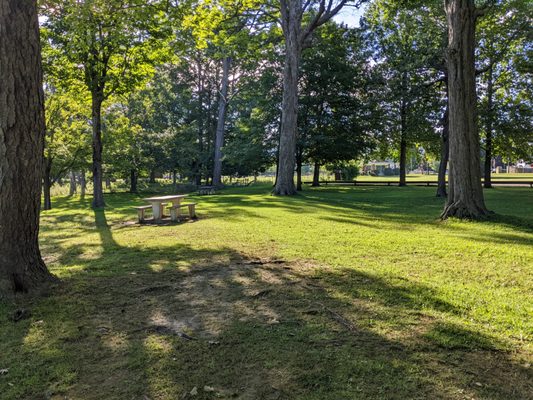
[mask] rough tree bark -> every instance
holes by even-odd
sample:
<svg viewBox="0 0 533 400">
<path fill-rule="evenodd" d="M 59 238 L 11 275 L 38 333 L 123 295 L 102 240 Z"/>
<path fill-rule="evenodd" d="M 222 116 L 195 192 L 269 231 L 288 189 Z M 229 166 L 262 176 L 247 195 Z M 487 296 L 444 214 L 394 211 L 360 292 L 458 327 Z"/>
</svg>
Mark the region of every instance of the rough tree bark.
<svg viewBox="0 0 533 400">
<path fill-rule="evenodd" d="M 477 12 L 473 0 L 445 0 L 445 8 L 448 26 L 448 46 L 446 60 L 448 75 L 449 105 L 449 142 L 450 146 L 449 163 L 449 194 L 441 218 L 456 217 L 460 218 L 477 219 L 482 218 L 489 214 L 484 202 L 481 182 L 479 133 L 476 124 L 476 89 L 474 59 L 475 41 L 475 31 Z"/>
<path fill-rule="evenodd" d="M 228 102 L 229 77 L 231 65 L 231 57 L 225 57 L 223 61 L 223 68 L 221 82 L 221 87 L 218 108 L 218 116 L 216 129 L 214 158 L 213 181 L 213 185 L 219 187 L 222 185 L 222 149 L 224 142 L 224 134 L 226 114 Z"/>
<path fill-rule="evenodd" d="M 316 161 L 314 165 L 313 178 L 312 187 L 319 187 L 320 185 L 320 164 L 317 162 Z"/>
<path fill-rule="evenodd" d="M 492 60 L 489 60 L 489 68 L 487 72 L 487 99 L 486 122 L 486 136 L 485 149 L 484 172 L 484 188 L 492 188 L 491 176 L 492 170 L 492 151 L 493 117 L 493 95 L 494 89 L 493 68 L 493 64 Z"/>
<path fill-rule="evenodd" d="M 92 166 L 93 178 L 93 195 L 92 208 L 100 208 L 105 207 L 102 182 L 103 177 L 102 162 L 102 139 L 101 114 L 102 104 L 104 100 L 104 95 L 102 90 L 93 90 L 92 95 L 92 143 L 93 151 L 92 158 L 93 162 Z"/>
<path fill-rule="evenodd" d="M 38 18 L 36 1 L 2 0 L 0 4 L 0 216 L 0 297 L 9 296 L 17 292 L 30 292 L 53 280 L 42 259 L 38 244 L 39 218 L 45 128 Z"/>
<path fill-rule="evenodd" d="M 445 110 L 442 120 L 442 125 L 443 129 L 442 133 L 442 137 L 441 154 L 438 172 L 438 182 L 436 196 L 445 198 L 447 197 L 446 180 L 446 172 L 449 156 L 449 114 L 448 105 L 447 103 Z"/>
<path fill-rule="evenodd" d="M 299 66 L 302 48 L 301 37 L 301 18 L 302 18 L 300 1 L 283 1 L 281 9 L 283 22 L 282 24 L 285 41 L 285 59 L 283 75 L 283 89 L 282 112 L 278 168 L 278 172 L 274 194 L 281 195 L 292 195 L 296 194 L 296 190 L 294 181 L 297 123 L 298 99 L 298 78 Z"/>
</svg>

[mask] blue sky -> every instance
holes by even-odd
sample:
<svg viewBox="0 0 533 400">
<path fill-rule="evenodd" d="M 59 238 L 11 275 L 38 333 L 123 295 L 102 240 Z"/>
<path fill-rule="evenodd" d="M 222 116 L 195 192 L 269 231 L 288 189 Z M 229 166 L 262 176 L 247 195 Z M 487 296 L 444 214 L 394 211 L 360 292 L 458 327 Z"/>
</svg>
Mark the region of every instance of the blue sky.
<svg viewBox="0 0 533 400">
<path fill-rule="evenodd" d="M 346 24 L 351 27 L 355 27 L 359 25 L 359 20 L 364 11 L 364 7 L 357 9 L 350 7 L 345 7 L 338 15 L 334 17 L 334 21 L 341 22 L 347 23 Z"/>
</svg>

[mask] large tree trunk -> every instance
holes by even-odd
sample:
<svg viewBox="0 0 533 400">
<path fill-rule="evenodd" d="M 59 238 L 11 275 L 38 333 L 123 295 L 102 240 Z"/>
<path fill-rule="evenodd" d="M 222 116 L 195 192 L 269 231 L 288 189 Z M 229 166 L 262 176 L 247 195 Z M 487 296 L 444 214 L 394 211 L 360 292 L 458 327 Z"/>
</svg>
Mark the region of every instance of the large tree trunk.
<svg viewBox="0 0 533 400">
<path fill-rule="evenodd" d="M 137 193 L 137 181 L 138 175 L 136 170 L 135 169 L 131 169 L 130 172 L 130 193 Z"/>
<path fill-rule="evenodd" d="M 493 73 L 492 60 L 489 60 L 490 66 L 487 72 L 487 104 L 486 127 L 485 157 L 484 164 L 484 188 L 492 188 L 491 178 L 492 168 L 492 152 L 493 108 Z"/>
<path fill-rule="evenodd" d="M 291 195 L 296 194 L 296 189 L 294 183 L 294 177 L 296 149 L 297 125 L 298 99 L 298 74 L 301 51 L 300 35 L 301 23 L 301 18 L 300 9 L 301 5 L 299 1 L 287 1 L 286 7 L 282 7 L 282 17 L 285 23 L 282 23 L 285 40 L 285 60 L 283 76 L 283 89 L 282 114 L 280 138 L 279 161 L 279 167 L 274 194 L 281 195 Z"/>
<path fill-rule="evenodd" d="M 220 94 L 218 109 L 218 116 L 216 129 L 214 158 L 213 181 L 213 185 L 219 187 L 222 183 L 221 179 L 222 173 L 222 149 L 224 142 L 224 134 L 226 114 L 228 101 L 229 76 L 231 64 L 231 57 L 226 57 L 223 61 L 223 70 Z"/>
<path fill-rule="evenodd" d="M 44 161 L 43 184 L 43 210 L 52 210 L 51 197 L 51 188 L 52 184 L 51 180 L 51 176 L 52 160 L 48 158 L 45 158 Z"/>
<path fill-rule="evenodd" d="M 100 208 L 105 207 L 102 182 L 103 177 L 102 162 L 102 147 L 101 124 L 101 110 L 104 97 L 102 92 L 93 91 L 92 96 L 92 130 L 93 162 L 92 166 L 93 178 L 93 195 L 92 208 Z"/>
<path fill-rule="evenodd" d="M 27 292 L 38 288 L 53 279 L 42 260 L 38 244 L 39 220 L 45 127 L 38 17 L 36 1 L 2 0 L 0 4 L 0 260 L 0 297 L 9 296 L 16 292 Z"/>
<path fill-rule="evenodd" d="M 443 128 L 442 133 L 442 137 L 441 154 L 438 173 L 438 183 L 436 197 L 447 197 L 446 182 L 446 173 L 449 156 L 449 116 L 448 103 L 446 105 L 445 111 L 442 120 L 442 124 Z"/>
<path fill-rule="evenodd" d="M 484 202 L 481 182 L 479 133 L 476 124 L 476 89 L 474 59 L 475 41 L 476 11 L 474 0 L 445 0 L 445 6 L 448 25 L 448 47 L 446 60 L 448 75 L 449 103 L 449 142 L 450 146 L 449 163 L 449 193 L 441 218 L 453 217 L 475 219 L 481 218 L 489 214 Z"/>
<path fill-rule="evenodd" d="M 313 177 L 312 187 L 316 187 L 320 186 L 320 164 L 317 162 L 315 162 L 314 166 Z"/>
<path fill-rule="evenodd" d="M 77 192 L 77 187 L 76 176 L 74 171 L 70 171 L 69 174 L 69 195 L 72 196 Z"/>
</svg>

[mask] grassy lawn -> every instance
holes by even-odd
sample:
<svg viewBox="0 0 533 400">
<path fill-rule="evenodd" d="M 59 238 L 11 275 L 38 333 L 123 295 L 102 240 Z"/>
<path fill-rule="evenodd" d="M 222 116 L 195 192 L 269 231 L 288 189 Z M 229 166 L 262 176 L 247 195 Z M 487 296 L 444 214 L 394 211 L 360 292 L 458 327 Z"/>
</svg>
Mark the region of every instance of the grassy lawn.
<svg viewBox="0 0 533 400">
<path fill-rule="evenodd" d="M 37 299 L 19 298 L 14 304 L 0 304 L 0 369 L 9 369 L 0 376 L 0 399 L 298 399 L 321 400 L 356 399 L 533 399 L 533 190 L 526 188 L 497 188 L 485 191 L 489 208 L 498 214 L 488 222 L 438 221 L 442 200 L 434 197 L 434 188 L 352 187 L 306 189 L 303 194 L 290 198 L 270 196 L 268 185 L 224 190 L 218 195 L 197 197 L 198 221 L 158 226 L 133 224 L 137 216 L 131 205 L 143 203 L 137 195 L 109 194 L 105 211 L 91 211 L 90 199 L 55 197 L 53 210 L 42 213 L 42 252 L 50 268 L 62 281 L 47 296 Z M 31 317 L 15 323 L 9 317 L 19 308 L 29 309 Z"/>
</svg>

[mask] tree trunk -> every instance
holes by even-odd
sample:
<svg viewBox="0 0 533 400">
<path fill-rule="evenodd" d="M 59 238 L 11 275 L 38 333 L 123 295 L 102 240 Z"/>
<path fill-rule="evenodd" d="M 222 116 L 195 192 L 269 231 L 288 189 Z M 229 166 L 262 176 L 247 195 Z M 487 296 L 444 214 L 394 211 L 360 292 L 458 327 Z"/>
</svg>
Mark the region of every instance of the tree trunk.
<svg viewBox="0 0 533 400">
<path fill-rule="evenodd" d="M 69 174 L 69 195 L 72 196 L 77 192 L 77 189 L 76 176 L 74 171 L 70 171 Z"/>
<path fill-rule="evenodd" d="M 223 61 L 223 71 L 219 103 L 215 140 L 214 162 L 213 177 L 213 185 L 218 187 L 222 185 L 221 177 L 222 173 L 222 149 L 224 142 L 224 134 L 226 114 L 228 101 L 229 76 L 231 64 L 231 57 L 226 57 Z"/>
<path fill-rule="evenodd" d="M 274 194 L 279 195 L 292 195 L 296 194 L 296 189 L 294 183 L 294 177 L 296 149 L 297 125 L 298 99 L 298 72 L 301 53 L 300 33 L 301 25 L 301 18 L 300 9 L 301 5 L 299 1 L 287 1 L 286 7 L 282 7 L 282 17 L 285 21 L 282 23 L 285 42 L 285 60 L 283 76 L 283 89 L 282 114 L 280 138 L 279 161 L 279 169 Z"/>
<path fill-rule="evenodd" d="M 135 169 L 131 169 L 130 172 L 130 193 L 137 193 L 137 179 L 138 177 L 137 172 Z"/>
<path fill-rule="evenodd" d="M 442 120 L 443 129 L 442 132 L 442 137 L 441 154 L 438 173 L 438 183 L 436 197 L 447 197 L 446 182 L 446 172 L 449 156 L 449 115 L 448 104 L 446 104 L 446 108 Z"/>
<path fill-rule="evenodd" d="M 86 193 L 86 174 L 85 169 L 82 169 L 81 173 L 80 171 L 80 194 L 81 198 L 84 198 Z"/>
<path fill-rule="evenodd" d="M 156 175 L 155 170 L 151 170 L 150 172 L 149 179 L 149 183 L 151 184 L 155 184 L 156 182 Z"/>
<path fill-rule="evenodd" d="M 399 186 L 406 186 L 406 173 L 407 151 L 407 104 L 404 98 L 402 96 L 400 107 L 400 122 L 401 124 L 400 129 L 401 133 L 400 142 L 400 173 Z M 402 78 L 402 89 L 404 95 L 407 91 L 407 73 L 403 71 Z"/>
<path fill-rule="evenodd" d="M 314 167 L 313 175 L 313 179 L 312 186 L 315 187 L 319 187 L 320 185 L 320 164 L 317 162 L 315 162 Z"/>
<path fill-rule="evenodd" d="M 491 180 L 492 166 L 492 152 L 493 108 L 493 73 L 492 60 L 489 60 L 489 64 L 490 66 L 487 72 L 488 75 L 487 80 L 487 104 L 486 127 L 485 159 L 484 162 L 484 188 L 492 188 Z"/>
<path fill-rule="evenodd" d="M 45 157 L 44 162 L 43 185 L 43 210 L 52 210 L 51 197 L 51 188 L 52 184 L 51 180 L 51 176 L 52 160 Z"/>
<path fill-rule="evenodd" d="M 174 170 L 172 172 L 172 179 L 173 185 L 176 189 L 177 185 L 177 172 L 178 171 Z"/>
<path fill-rule="evenodd" d="M 297 191 L 302 191 L 302 152 L 301 148 L 298 148 L 297 151 L 296 162 L 297 182 Z"/>
<path fill-rule="evenodd" d="M 101 110 L 104 97 L 102 93 L 95 90 L 92 94 L 92 130 L 93 162 L 92 166 L 93 178 L 93 195 L 92 208 L 100 208 L 105 207 L 102 182 L 103 177 L 102 168 L 102 148 L 101 125 Z"/>
<path fill-rule="evenodd" d="M 402 131 L 400 143 L 400 173 L 399 186 L 406 186 L 406 173 L 407 151 L 407 142 L 405 137 L 405 133 L 402 128 Z"/>
<path fill-rule="evenodd" d="M 475 112 L 476 106 L 476 89 L 474 59 L 475 43 L 476 9 L 473 0 L 445 0 L 445 5 L 448 27 L 448 46 L 446 59 L 448 75 L 449 103 L 449 143 L 450 147 L 449 162 L 449 194 L 441 218 L 455 217 L 473 219 L 479 219 L 489 214 L 484 202 L 481 182 L 479 133 L 477 129 Z"/>
<path fill-rule="evenodd" d="M 53 280 L 41 257 L 38 242 L 40 201 L 43 169 L 45 124 L 39 32 L 36 1 L 2 0 L 0 4 L 0 216 L 0 297 L 9 296 L 16 292 L 26 292 L 35 290 Z"/>
</svg>

